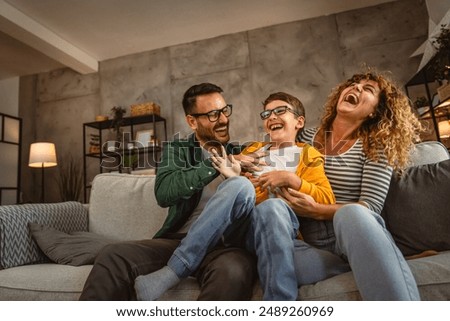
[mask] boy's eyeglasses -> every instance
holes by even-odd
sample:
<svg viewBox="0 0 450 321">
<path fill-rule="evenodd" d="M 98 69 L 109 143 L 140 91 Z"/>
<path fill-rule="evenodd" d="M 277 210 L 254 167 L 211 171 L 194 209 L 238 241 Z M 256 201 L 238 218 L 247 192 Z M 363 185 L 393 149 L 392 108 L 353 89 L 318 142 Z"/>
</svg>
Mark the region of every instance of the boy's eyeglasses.
<svg viewBox="0 0 450 321">
<path fill-rule="evenodd" d="M 285 114 L 287 110 L 288 111 L 299 117 L 299 114 L 287 106 L 280 106 L 270 110 L 265 110 L 259 114 L 262 120 L 265 120 L 270 117 L 270 116 L 273 112 L 276 116 L 279 116 Z"/>
<path fill-rule="evenodd" d="M 219 118 L 221 113 L 222 113 L 228 118 L 232 113 L 232 106 L 231 104 L 227 104 L 226 106 L 221 109 L 213 110 L 209 112 L 205 113 L 199 113 L 189 114 L 194 117 L 207 116 L 210 122 L 216 122 Z"/>
</svg>

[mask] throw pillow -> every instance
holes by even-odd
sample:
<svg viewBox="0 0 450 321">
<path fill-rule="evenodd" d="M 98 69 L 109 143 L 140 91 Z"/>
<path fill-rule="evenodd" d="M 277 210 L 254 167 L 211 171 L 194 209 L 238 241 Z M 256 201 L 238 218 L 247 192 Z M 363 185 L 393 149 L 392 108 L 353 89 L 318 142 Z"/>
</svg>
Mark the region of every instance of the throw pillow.
<svg viewBox="0 0 450 321">
<path fill-rule="evenodd" d="M 450 159 L 438 163 L 409 167 L 401 177 L 393 175 L 382 214 L 388 228 L 400 250 L 406 256 L 416 254 L 426 250 L 434 250 L 439 251 L 450 250 Z"/>
<path fill-rule="evenodd" d="M 28 222 L 36 222 L 42 224 L 50 225 L 65 232 L 87 230 L 88 223 L 87 210 L 80 202 L 63 202 L 61 203 L 31 204 L 11 205 L 0 206 L 0 267 L 7 268 L 28 264 L 48 262 L 48 258 L 40 251 L 37 245 L 32 239 L 28 226 Z"/>
<path fill-rule="evenodd" d="M 93 264 L 95 258 L 99 252 L 104 246 L 113 242 L 113 241 L 94 233 L 81 231 L 75 232 L 65 233 L 48 226 L 35 223 L 29 223 L 30 231 L 34 239 L 44 254 L 55 263 L 77 266 L 91 264 Z"/>
</svg>

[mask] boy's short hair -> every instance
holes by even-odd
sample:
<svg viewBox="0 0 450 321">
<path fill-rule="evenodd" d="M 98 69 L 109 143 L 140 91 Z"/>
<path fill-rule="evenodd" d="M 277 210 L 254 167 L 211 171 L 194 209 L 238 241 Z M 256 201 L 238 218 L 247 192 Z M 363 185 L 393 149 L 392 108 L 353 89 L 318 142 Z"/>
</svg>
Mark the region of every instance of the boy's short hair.
<svg viewBox="0 0 450 321">
<path fill-rule="evenodd" d="M 305 109 L 301 101 L 297 98 L 296 97 L 284 92 L 277 92 L 271 94 L 267 97 L 263 103 L 263 107 L 265 108 L 269 103 L 276 100 L 280 100 L 285 102 L 291 105 L 296 113 L 300 116 L 306 117 L 305 116 Z"/>
</svg>

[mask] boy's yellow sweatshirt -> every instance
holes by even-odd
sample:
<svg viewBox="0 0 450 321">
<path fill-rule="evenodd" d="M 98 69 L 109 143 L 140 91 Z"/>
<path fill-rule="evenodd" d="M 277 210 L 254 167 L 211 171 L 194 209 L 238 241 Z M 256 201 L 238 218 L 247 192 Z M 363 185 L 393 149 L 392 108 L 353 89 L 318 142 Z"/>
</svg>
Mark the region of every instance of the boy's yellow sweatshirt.
<svg viewBox="0 0 450 321">
<path fill-rule="evenodd" d="M 330 184 L 325 174 L 324 167 L 324 157 L 319 151 L 310 145 L 305 143 L 295 143 L 298 147 L 302 148 L 302 154 L 295 173 L 302 181 L 299 191 L 312 196 L 316 202 L 323 204 L 335 204 L 335 197 Z M 243 154 L 250 154 L 255 152 L 262 147 L 270 143 L 268 142 L 254 142 L 243 150 Z M 256 187 L 256 205 L 269 198 L 267 189 L 262 191 L 260 187 Z"/>
</svg>

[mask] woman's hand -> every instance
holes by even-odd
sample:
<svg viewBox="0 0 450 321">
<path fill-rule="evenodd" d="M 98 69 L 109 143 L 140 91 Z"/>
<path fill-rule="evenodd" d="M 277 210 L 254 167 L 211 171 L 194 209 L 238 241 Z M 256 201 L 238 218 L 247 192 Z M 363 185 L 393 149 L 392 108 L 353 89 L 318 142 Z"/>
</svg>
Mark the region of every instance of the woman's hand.
<svg viewBox="0 0 450 321">
<path fill-rule="evenodd" d="M 342 207 L 342 204 L 330 204 L 326 205 L 317 203 L 310 195 L 303 193 L 299 192 L 296 190 L 289 188 L 283 187 L 279 189 L 278 197 L 282 199 L 292 208 L 295 213 L 299 216 L 310 218 L 318 220 L 332 220 L 334 215 L 338 208 Z"/>
<path fill-rule="evenodd" d="M 226 152 L 223 146 L 221 146 L 221 152 L 223 156 L 219 155 L 216 149 L 211 149 L 211 154 L 212 154 L 211 158 L 213 167 L 223 175 L 227 178 L 240 175 L 241 169 L 240 163 L 231 155 L 226 156 Z"/>
<path fill-rule="evenodd" d="M 299 216 L 310 218 L 317 220 L 332 220 L 335 212 L 344 204 L 330 204 L 326 205 L 317 203 L 312 197 L 312 196 L 295 190 L 291 188 L 281 187 L 278 193 L 278 197 L 284 200 L 292 209 L 295 213 Z"/>
<path fill-rule="evenodd" d="M 314 214 L 317 208 L 318 203 L 309 195 L 290 188 L 283 187 L 279 191 L 278 196 L 286 201 L 287 203 L 293 210 L 297 215 L 305 217 L 315 218 Z"/>
</svg>

